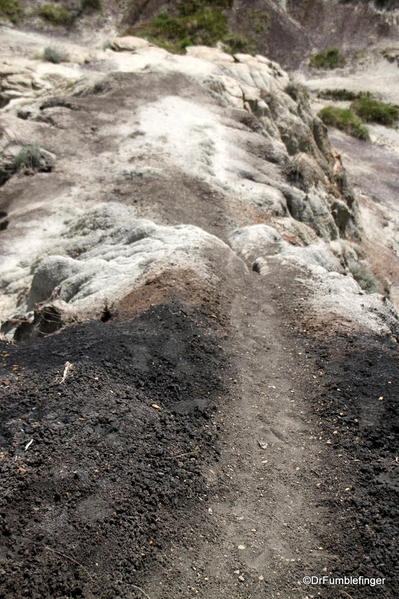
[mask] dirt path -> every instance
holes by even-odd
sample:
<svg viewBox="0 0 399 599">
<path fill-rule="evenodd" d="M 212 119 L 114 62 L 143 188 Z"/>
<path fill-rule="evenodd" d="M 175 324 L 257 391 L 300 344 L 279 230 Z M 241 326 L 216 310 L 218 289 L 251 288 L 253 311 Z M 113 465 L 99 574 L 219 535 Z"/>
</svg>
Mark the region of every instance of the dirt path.
<svg viewBox="0 0 399 599">
<path fill-rule="evenodd" d="M 263 277 L 249 271 L 239 283 L 232 302 L 231 319 L 231 336 L 228 341 L 237 378 L 232 380 L 231 399 L 222 404 L 216 418 L 221 428 L 222 444 L 220 462 L 206 473 L 210 487 L 210 502 L 200 510 L 202 514 L 199 523 L 184 540 L 184 546 L 174 544 L 170 549 L 169 556 L 162 570 L 155 573 L 145 590 L 152 599 L 200 597 L 217 598 L 306 597 L 306 588 L 300 582 L 305 574 L 321 573 L 323 558 L 332 558 L 323 552 L 322 542 L 317 536 L 321 532 L 323 515 L 317 505 L 321 447 L 313 435 L 313 424 L 306 398 L 306 389 L 314 377 L 301 348 L 296 346 L 279 313 L 276 299 L 283 290 L 277 285 L 270 284 L 277 276 Z"/>
</svg>

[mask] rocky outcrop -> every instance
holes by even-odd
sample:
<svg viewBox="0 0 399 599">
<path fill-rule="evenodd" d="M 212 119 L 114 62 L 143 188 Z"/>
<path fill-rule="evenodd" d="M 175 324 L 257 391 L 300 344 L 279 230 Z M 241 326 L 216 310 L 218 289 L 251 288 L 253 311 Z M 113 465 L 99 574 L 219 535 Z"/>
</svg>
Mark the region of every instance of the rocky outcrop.
<svg viewBox="0 0 399 599">
<path fill-rule="evenodd" d="M 114 49 L 88 51 L 88 56 L 96 56 L 89 69 L 72 63 L 48 67 L 52 74 L 32 97 L 29 90 L 2 110 L 5 136 L 24 148 L 36 144 L 43 156 L 51 156 L 51 168 L 33 171 L 15 170 L 1 190 L 8 223 L 0 238 L 1 247 L 11 258 L 0 267 L 4 329 L 9 336 L 27 323 L 35 324 L 43 310 L 56 310 L 58 323 L 100 316 L 106 307 L 116 303 L 164 272 L 193 271 L 201 285 L 213 290 L 221 279 L 238 270 L 248 251 L 260 270 L 264 241 L 254 250 L 228 245 L 231 231 L 254 225 L 273 227 L 282 240 L 277 253 L 286 260 L 295 256 L 299 262 L 345 274 L 349 265 L 338 246 L 356 255 L 356 244 L 361 235 L 358 223 L 358 208 L 338 155 L 330 147 L 324 125 L 312 113 L 306 90 L 291 81 L 278 64 L 260 55 L 226 54 L 222 50 L 199 46 L 188 48 L 186 56 L 173 55 L 153 45 L 131 37 L 114 39 Z M 21 73 L 29 70 L 34 80 L 39 65 L 24 60 Z"/>
</svg>

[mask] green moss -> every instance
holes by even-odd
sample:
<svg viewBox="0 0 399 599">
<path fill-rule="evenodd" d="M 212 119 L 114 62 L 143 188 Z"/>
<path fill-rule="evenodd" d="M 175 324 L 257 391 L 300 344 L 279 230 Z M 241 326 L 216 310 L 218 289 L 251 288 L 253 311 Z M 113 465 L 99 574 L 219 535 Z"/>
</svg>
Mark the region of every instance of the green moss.
<svg viewBox="0 0 399 599">
<path fill-rule="evenodd" d="M 38 15 L 47 21 L 55 25 L 62 26 L 66 26 L 71 24 L 74 19 L 74 15 L 66 8 L 62 6 L 58 6 L 53 4 L 43 4 L 38 10 Z"/>
<path fill-rule="evenodd" d="M 361 98 L 366 97 L 371 98 L 371 93 L 366 91 L 356 92 L 351 91 L 344 88 L 339 88 L 337 89 L 330 89 L 320 90 L 317 94 L 319 98 L 335 100 L 340 101 L 352 101 Z"/>
<path fill-rule="evenodd" d="M 310 66 L 317 68 L 328 69 L 334 69 L 339 67 L 343 67 L 346 63 L 346 59 L 343 53 L 336 47 L 331 47 L 333 48 L 328 48 L 313 55 L 310 60 Z"/>
<path fill-rule="evenodd" d="M 352 103 L 351 108 L 357 115 L 365 121 L 377 123 L 388 126 L 394 125 L 399 119 L 399 106 L 380 102 L 372 98 L 366 97 L 357 99 Z"/>
<path fill-rule="evenodd" d="M 351 110 L 339 108 L 334 106 L 327 106 L 317 114 L 326 125 L 335 127 L 361 140 L 369 140 L 369 134 L 360 117 L 355 114 Z"/>
<path fill-rule="evenodd" d="M 0 0 L 0 17 L 4 17 L 8 18 L 11 22 L 16 23 L 22 16 L 22 8 L 20 4 L 19 0 Z"/>
</svg>

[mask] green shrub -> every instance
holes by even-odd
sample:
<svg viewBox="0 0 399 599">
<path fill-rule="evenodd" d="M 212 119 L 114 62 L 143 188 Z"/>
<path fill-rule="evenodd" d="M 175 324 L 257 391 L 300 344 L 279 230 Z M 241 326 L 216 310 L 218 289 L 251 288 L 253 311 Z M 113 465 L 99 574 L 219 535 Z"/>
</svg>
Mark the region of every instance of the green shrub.
<svg viewBox="0 0 399 599">
<path fill-rule="evenodd" d="M 147 23 L 129 28 L 123 33 L 141 36 L 156 44 L 161 46 L 172 52 L 181 53 L 190 45 L 205 45 L 212 46 L 221 41 L 226 44 L 227 49 L 233 52 L 248 51 L 249 47 L 246 37 L 230 34 L 225 9 L 230 8 L 232 4 L 232 0 L 215 0 L 211 2 L 207 0 L 191 0 L 182 3 L 174 12 L 163 12 Z"/>
<path fill-rule="evenodd" d="M 332 69 L 345 66 L 346 62 L 346 59 L 343 53 L 336 47 L 328 48 L 313 55 L 310 60 L 310 66 L 317 68 Z"/>
<path fill-rule="evenodd" d="M 84 10 L 100 10 L 101 8 L 101 0 L 81 0 L 81 9 Z"/>
<path fill-rule="evenodd" d="M 0 0 L 0 17 L 4 17 L 8 18 L 11 22 L 15 23 L 21 18 L 22 14 L 22 9 L 19 0 Z"/>
<path fill-rule="evenodd" d="M 286 94 L 288 94 L 291 98 L 297 102 L 307 102 L 310 98 L 309 89 L 302 83 L 291 80 L 287 85 L 284 90 Z"/>
<path fill-rule="evenodd" d="M 360 117 L 348 109 L 344 109 L 333 106 L 327 106 L 320 111 L 318 115 L 326 125 L 335 127 L 361 140 L 369 140 L 369 135 L 367 130 Z"/>
<path fill-rule="evenodd" d="M 66 26 L 71 24 L 74 19 L 74 15 L 66 8 L 62 6 L 58 6 L 53 4 L 43 4 L 38 10 L 38 15 L 49 22 L 55 25 L 62 26 Z"/>
<path fill-rule="evenodd" d="M 359 98 L 367 97 L 371 97 L 371 93 L 364 91 L 359 92 L 355 92 L 342 88 L 336 89 L 330 89 L 320 90 L 318 93 L 318 97 L 324 99 L 328 99 L 340 101 L 351 101 L 355 100 Z"/>
<path fill-rule="evenodd" d="M 348 264 L 348 269 L 361 288 L 368 293 L 374 293 L 378 292 L 377 281 L 373 274 L 370 270 L 368 266 L 363 263 L 352 260 Z"/>
<path fill-rule="evenodd" d="M 351 108 L 357 115 L 365 121 L 377 123 L 388 126 L 394 125 L 399 119 L 399 106 L 380 102 L 374 99 L 365 97 L 357 99 L 352 103 Z"/>
<path fill-rule="evenodd" d="M 46 47 L 43 52 L 43 60 L 56 64 L 66 61 L 67 58 L 64 52 L 63 52 L 51 47 Z"/>
</svg>

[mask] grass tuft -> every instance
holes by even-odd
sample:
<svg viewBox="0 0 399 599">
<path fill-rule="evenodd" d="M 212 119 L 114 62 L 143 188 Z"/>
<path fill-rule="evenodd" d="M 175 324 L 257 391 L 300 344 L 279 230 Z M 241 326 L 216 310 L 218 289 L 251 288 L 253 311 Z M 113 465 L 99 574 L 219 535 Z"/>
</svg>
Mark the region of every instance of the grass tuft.
<svg viewBox="0 0 399 599">
<path fill-rule="evenodd" d="M 328 48 L 315 54 L 311 57 L 309 62 L 310 66 L 320 69 L 333 69 L 345 66 L 346 62 L 346 59 L 343 53 L 336 47 Z"/>
<path fill-rule="evenodd" d="M 362 97 L 364 98 L 359 98 L 354 101 L 351 106 L 351 110 L 366 122 L 378 123 L 387 126 L 393 126 L 399 119 L 399 106 L 381 102 L 369 97 Z"/>
<path fill-rule="evenodd" d="M 51 63 L 58 64 L 67 60 L 67 57 L 65 53 L 52 47 L 46 47 L 43 52 L 42 58 L 46 61 Z"/>
<path fill-rule="evenodd" d="M 39 170 L 42 166 L 42 154 L 40 148 L 37 144 L 33 144 L 25 147 L 21 149 L 17 155 L 15 156 L 13 166 L 15 170 L 20 170 L 21 168 L 25 168 L 31 170 Z"/>
<path fill-rule="evenodd" d="M 335 127 L 351 135 L 352 136 L 362 140 L 369 140 L 369 135 L 368 131 L 360 117 L 350 110 L 348 109 L 344 109 L 333 106 L 327 106 L 317 114 L 326 125 Z"/>
<path fill-rule="evenodd" d="M 377 293 L 378 291 L 377 281 L 375 277 L 368 267 L 363 263 L 352 260 L 348 264 L 348 269 L 361 288 L 367 293 Z"/>
</svg>

